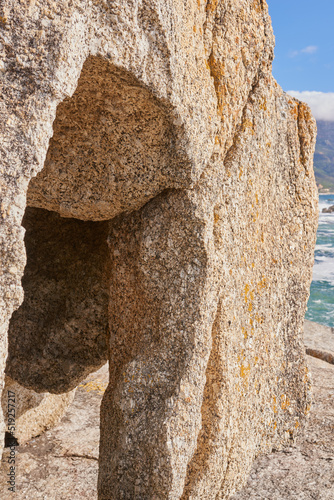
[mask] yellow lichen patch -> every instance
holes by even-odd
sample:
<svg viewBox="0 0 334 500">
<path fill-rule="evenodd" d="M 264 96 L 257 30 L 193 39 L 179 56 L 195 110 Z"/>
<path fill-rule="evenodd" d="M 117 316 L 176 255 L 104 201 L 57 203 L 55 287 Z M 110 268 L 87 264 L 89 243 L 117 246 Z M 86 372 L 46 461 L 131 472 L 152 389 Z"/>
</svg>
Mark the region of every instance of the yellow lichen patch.
<svg viewBox="0 0 334 500">
<path fill-rule="evenodd" d="M 262 98 L 259 106 L 260 110 L 266 111 L 267 109 L 267 102 L 265 98 Z"/>
<path fill-rule="evenodd" d="M 257 291 L 261 296 L 261 292 L 267 288 L 268 286 L 267 280 L 264 276 L 256 285 Z"/>
<path fill-rule="evenodd" d="M 80 384 L 79 387 L 80 387 L 87 392 L 96 391 L 99 393 L 97 394 L 103 395 L 107 387 L 108 383 L 104 382 L 103 383 L 100 379 L 96 379 L 85 384 Z"/>
<path fill-rule="evenodd" d="M 214 213 L 214 222 L 215 224 L 218 223 L 219 219 L 220 219 L 218 213 Z"/>
<path fill-rule="evenodd" d="M 274 413 L 277 414 L 278 412 L 277 405 L 277 401 L 275 396 L 273 396 L 273 401 L 272 408 Z"/>
<path fill-rule="evenodd" d="M 262 11 L 262 2 L 259 0 L 253 0 L 253 6 L 252 4 L 253 9 L 258 13 L 261 13 Z"/>
<path fill-rule="evenodd" d="M 301 118 L 303 118 L 306 122 L 311 120 L 312 118 L 312 117 L 309 106 L 306 104 L 302 102 L 300 102 L 298 106 L 299 109 L 298 109 L 300 117 Z"/>
<path fill-rule="evenodd" d="M 281 408 L 285 411 L 290 405 L 290 401 L 288 397 L 284 394 L 282 395 L 281 396 Z"/>
<path fill-rule="evenodd" d="M 249 378 L 250 370 L 251 368 L 249 363 L 246 365 L 242 364 L 240 368 L 240 376 L 245 380 Z"/>
<path fill-rule="evenodd" d="M 292 107 L 294 108 L 290 109 L 290 113 L 292 117 L 296 120 L 298 119 L 298 103 L 290 103 L 295 105 Z"/>
<path fill-rule="evenodd" d="M 207 3 L 206 7 L 206 11 L 209 12 L 214 12 L 216 10 L 218 3 L 219 0 L 209 0 Z"/>
<path fill-rule="evenodd" d="M 225 61 L 217 61 L 214 56 L 212 52 L 208 60 L 208 64 L 210 69 L 210 73 L 214 80 L 214 84 L 217 97 L 218 105 L 217 110 L 220 117 L 223 113 L 223 109 L 225 105 L 225 97 L 228 91 L 225 85 L 222 85 L 222 78 L 225 73 Z"/>
<path fill-rule="evenodd" d="M 7 20 L 7 18 L 3 16 L 0 16 L 0 22 L 4 24 L 6 24 Z"/>
<path fill-rule="evenodd" d="M 247 119 L 243 121 L 242 126 L 242 131 L 244 132 L 248 129 L 251 133 L 253 135 L 255 134 L 253 122 L 250 120 Z"/>
<path fill-rule="evenodd" d="M 264 318 L 258 314 L 255 314 L 254 317 L 255 320 L 260 324 L 264 323 Z"/>
</svg>

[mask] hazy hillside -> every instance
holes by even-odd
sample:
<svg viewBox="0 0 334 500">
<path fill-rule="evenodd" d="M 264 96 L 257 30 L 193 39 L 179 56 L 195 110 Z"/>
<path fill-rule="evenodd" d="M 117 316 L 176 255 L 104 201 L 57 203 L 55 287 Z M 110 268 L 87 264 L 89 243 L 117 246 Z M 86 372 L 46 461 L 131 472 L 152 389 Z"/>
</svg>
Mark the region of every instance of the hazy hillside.
<svg viewBox="0 0 334 500">
<path fill-rule="evenodd" d="M 319 191 L 324 191 L 324 188 L 334 192 L 334 122 L 322 121 L 317 121 L 318 133 L 314 161 L 314 166 L 317 184 L 322 186 Z"/>
</svg>

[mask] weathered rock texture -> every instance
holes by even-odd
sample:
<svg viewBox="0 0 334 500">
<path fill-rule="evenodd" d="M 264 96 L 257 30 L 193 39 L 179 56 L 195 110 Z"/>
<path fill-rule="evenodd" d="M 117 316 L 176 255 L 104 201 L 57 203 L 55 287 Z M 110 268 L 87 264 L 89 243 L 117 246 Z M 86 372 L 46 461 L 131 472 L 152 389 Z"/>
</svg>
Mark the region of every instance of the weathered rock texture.
<svg viewBox="0 0 334 500">
<path fill-rule="evenodd" d="M 259 457 L 254 464 L 246 486 L 242 491 L 233 496 L 233 500 L 265 500 L 269 499 L 278 500 L 309 500 L 313 499 L 332 500 L 334 495 L 334 366 L 324 361 L 308 356 L 308 364 L 312 378 L 313 394 L 313 402 L 310 416 L 303 431 L 296 444 L 282 450 L 275 450 L 270 454 Z M 322 325 L 317 325 L 320 329 Z"/>
<path fill-rule="evenodd" d="M 9 331 L 9 355 L 7 361 L 7 373 L 25 387 L 41 391 L 64 392 L 74 388 L 87 374 L 99 368 L 107 360 L 108 328 L 108 289 L 110 276 L 110 262 L 107 241 L 109 230 L 109 222 L 89 222 L 60 217 L 57 213 L 35 208 L 27 207 L 22 223 L 25 230 L 25 243 L 27 254 L 27 262 L 22 280 L 25 296 L 23 304 L 12 316 Z"/>
<path fill-rule="evenodd" d="M 77 389 L 74 400 L 60 424 L 27 443 L 16 448 L 17 453 L 18 483 L 16 492 L 11 495 L 8 491 L 9 447 L 5 450 L 0 468 L 0 497 L 21 500 L 33 499 L 62 500 L 97 499 L 97 489 L 99 426 L 99 412 L 103 392 L 108 384 L 108 370 L 106 365 L 82 382 Z M 297 443 L 283 449 L 259 457 L 254 463 L 246 487 L 239 493 L 234 496 L 232 500 L 269 500 L 309 500 L 313 499 L 332 500 L 334 496 L 334 389 L 334 369 L 332 365 L 308 356 L 307 362 L 312 379 L 313 397 L 312 407 L 304 430 L 298 437 Z M 322 326 L 313 323 L 314 332 L 322 331 Z"/>
<path fill-rule="evenodd" d="M 37 393 L 22 386 L 9 377 L 5 377 L 5 384 L 2 396 L 1 404 L 8 433 L 15 437 L 18 444 L 22 445 L 32 438 L 39 435 L 59 422 L 74 399 L 75 390 L 59 395 L 44 393 Z"/>
<path fill-rule="evenodd" d="M 11 464 L 7 462 L 11 451 L 9 447 L 5 448 L 0 466 L 0 499 L 6 499 L 25 500 L 29 499 L 40 500 L 80 500 L 84 499 L 97 500 L 97 487 L 99 444 L 99 420 L 100 406 L 103 393 L 108 384 L 108 363 L 98 371 L 90 375 L 76 388 L 74 400 L 60 423 L 33 439 L 16 447 L 16 491 L 12 493 L 8 490 L 8 476 Z"/>
<path fill-rule="evenodd" d="M 334 364 L 334 328 L 332 328 L 322 325 L 306 320 L 304 328 L 304 341 L 306 348 L 306 352 L 310 355 L 323 360 L 331 364 Z"/>
<path fill-rule="evenodd" d="M 115 1 L 93 0 L 20 3 L 4 0 L 0 19 L 3 44 L 1 111 L 2 197 L 1 251 L 3 256 L 1 307 L 4 339 L 12 313 L 7 371 L 13 379 L 36 390 L 60 393 L 74 387 L 87 373 L 101 365 L 109 351 L 110 381 L 102 402 L 99 486 L 99 499 L 227 499 L 245 480 L 256 455 L 292 440 L 310 408 L 309 382 L 301 336 L 312 268 L 317 218 L 317 194 L 312 167 L 316 128 L 307 106 L 285 95 L 272 78 L 273 36 L 265 0 Z M 27 265 L 24 275 L 25 253 L 21 220 L 28 203 L 25 217 Z"/>
</svg>

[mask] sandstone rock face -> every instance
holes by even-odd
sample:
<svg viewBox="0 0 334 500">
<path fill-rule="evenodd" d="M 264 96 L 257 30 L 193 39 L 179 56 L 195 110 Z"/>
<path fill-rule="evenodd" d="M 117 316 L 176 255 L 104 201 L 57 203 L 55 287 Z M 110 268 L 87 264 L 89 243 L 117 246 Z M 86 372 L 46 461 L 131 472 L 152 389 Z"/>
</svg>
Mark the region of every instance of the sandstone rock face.
<svg viewBox="0 0 334 500">
<path fill-rule="evenodd" d="M 4 337 L 10 320 L 7 372 L 13 379 L 37 391 L 59 393 L 69 390 L 110 356 L 110 381 L 102 402 L 99 483 L 99 499 L 226 499 L 243 485 L 256 455 L 293 440 L 310 407 L 309 381 L 302 342 L 303 321 L 311 277 L 317 218 L 317 193 L 312 167 L 316 128 L 308 107 L 283 93 L 271 76 L 273 38 L 267 6 L 263 0 L 124 1 L 32 2 L 23 5 L 4 0 L 0 19 L 3 39 L 1 114 L 2 193 L 1 251 L 3 256 L 1 307 Z"/>
<path fill-rule="evenodd" d="M 37 393 L 22 386 L 9 377 L 5 377 L 5 384 L 2 396 L 1 404 L 6 424 L 7 424 L 11 435 L 15 437 L 19 445 L 23 444 L 32 438 L 39 435 L 46 430 L 56 425 L 61 419 L 72 402 L 75 394 L 75 390 L 60 395 L 56 395 L 47 393 Z M 9 422 L 9 417 L 13 416 L 12 412 L 8 413 L 8 408 L 10 410 L 15 409 L 15 419 Z"/>
</svg>

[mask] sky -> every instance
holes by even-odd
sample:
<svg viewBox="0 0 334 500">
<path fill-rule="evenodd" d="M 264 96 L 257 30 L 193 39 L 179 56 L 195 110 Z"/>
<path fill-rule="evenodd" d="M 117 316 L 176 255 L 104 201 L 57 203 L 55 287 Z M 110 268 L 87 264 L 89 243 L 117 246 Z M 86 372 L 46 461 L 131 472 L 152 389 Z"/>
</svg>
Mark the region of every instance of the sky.
<svg viewBox="0 0 334 500">
<path fill-rule="evenodd" d="M 274 77 L 285 91 L 309 104 L 316 119 L 334 121 L 334 0 L 267 0 L 272 21 L 276 40 L 275 55 L 273 66 Z"/>
</svg>

